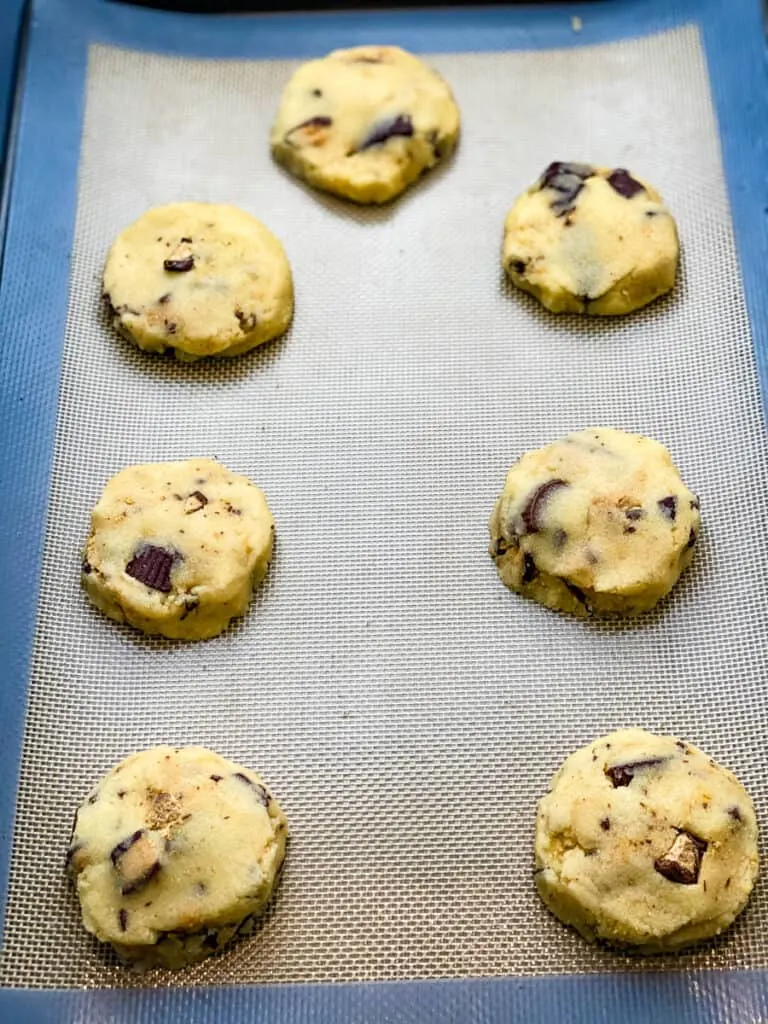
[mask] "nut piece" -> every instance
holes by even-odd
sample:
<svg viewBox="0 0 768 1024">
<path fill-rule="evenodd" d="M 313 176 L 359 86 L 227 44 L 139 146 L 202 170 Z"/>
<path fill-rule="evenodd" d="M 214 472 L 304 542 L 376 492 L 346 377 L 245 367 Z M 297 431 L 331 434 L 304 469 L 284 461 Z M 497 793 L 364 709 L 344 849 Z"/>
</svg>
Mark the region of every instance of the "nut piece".
<svg viewBox="0 0 768 1024">
<path fill-rule="evenodd" d="M 669 850 L 654 862 L 655 870 L 670 881 L 682 884 L 689 885 L 697 883 L 703 855 L 707 848 L 707 842 L 696 837 L 686 831 L 682 830 L 678 834 Z"/>
</svg>

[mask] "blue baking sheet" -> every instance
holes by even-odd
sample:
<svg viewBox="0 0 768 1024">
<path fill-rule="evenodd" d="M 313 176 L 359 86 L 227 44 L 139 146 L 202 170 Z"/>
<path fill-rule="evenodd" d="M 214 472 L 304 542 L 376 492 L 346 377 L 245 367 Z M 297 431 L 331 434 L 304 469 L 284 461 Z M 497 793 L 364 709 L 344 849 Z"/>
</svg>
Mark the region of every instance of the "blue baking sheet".
<svg viewBox="0 0 768 1024">
<path fill-rule="evenodd" d="M 381 41 L 420 51 L 506 50 L 588 45 L 646 34 L 694 21 L 701 29 L 717 113 L 742 274 L 763 395 L 768 394 L 768 152 L 768 87 L 760 0 L 608 0 L 600 4 L 554 4 L 526 6 L 215 18 L 172 14 L 91 0 L 34 0 L 22 84 L 18 95 L 0 300 L 0 494 L 4 497 L 0 557 L 0 649 L 3 653 L 0 714 L 4 727 L 0 766 L 6 784 L 0 791 L 0 888 L 6 888 L 49 483 L 75 209 L 87 52 L 93 42 L 188 56 L 274 58 L 313 56 L 337 47 Z M 535 1021 L 624 1022 L 755 1022 L 768 1019 L 768 971 L 636 974 L 333 985 L 296 985 L 124 991 L 0 990 L 0 1022 L 74 1021 L 98 1022 L 192 1021 L 467 1022 Z M 573 15 L 584 19 L 580 34 L 570 28 Z"/>
</svg>

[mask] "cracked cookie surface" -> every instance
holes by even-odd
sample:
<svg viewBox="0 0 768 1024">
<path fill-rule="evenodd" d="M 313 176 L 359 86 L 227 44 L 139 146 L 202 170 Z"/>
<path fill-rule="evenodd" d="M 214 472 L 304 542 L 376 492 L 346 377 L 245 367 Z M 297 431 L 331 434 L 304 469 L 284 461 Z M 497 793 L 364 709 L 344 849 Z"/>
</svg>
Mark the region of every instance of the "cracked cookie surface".
<svg viewBox="0 0 768 1024">
<path fill-rule="evenodd" d="M 285 333 L 293 314 L 293 291 L 291 270 L 280 242 L 259 220 L 244 211 L 229 205 L 183 202 L 150 209 L 117 237 L 109 252 L 104 269 L 103 290 L 117 331 L 144 350 L 157 353 L 172 349 L 179 359 L 193 360 L 206 356 L 235 356 Z"/>
<path fill-rule="evenodd" d="M 68 869 L 76 887 L 85 928 L 102 942 L 111 943 L 122 959 L 143 968 L 157 966 L 177 969 L 222 949 L 237 933 L 243 934 L 270 901 L 283 861 L 288 830 L 285 815 L 259 775 L 204 748 L 159 746 L 129 756 L 106 775 L 78 810 L 68 856 Z"/>
<path fill-rule="evenodd" d="M 513 284 L 533 295 L 552 312 L 616 315 L 629 313 L 673 289 L 680 254 L 676 224 L 657 191 L 622 168 L 610 169 L 585 164 L 554 162 L 545 170 L 540 179 L 516 200 L 505 220 L 502 263 Z"/>
<path fill-rule="evenodd" d="M 361 203 L 382 203 L 391 199 L 453 151 L 459 134 L 459 113 L 449 87 L 440 75 L 413 55 L 395 46 L 365 46 L 329 53 L 326 57 L 303 64 L 294 74 L 285 88 L 271 134 L 271 146 L 274 157 L 296 176 L 315 187 Z"/>
<path fill-rule="evenodd" d="M 127 467 L 110 480 L 92 513 L 91 530 L 85 549 L 81 580 L 90 600 L 111 619 L 127 623 L 149 634 L 158 633 L 173 639 L 195 640 L 209 638 L 223 631 L 233 617 L 245 614 L 254 587 L 267 573 L 273 546 L 274 523 L 263 492 L 246 478 L 209 459 L 194 459 L 181 462 L 155 463 Z"/>
<path fill-rule="evenodd" d="M 757 827 L 751 798 L 733 774 L 692 745 L 670 736 L 658 736 L 640 729 L 624 729 L 600 738 L 568 756 L 538 806 L 535 845 L 537 887 L 544 902 L 559 919 L 577 929 L 588 941 L 602 940 L 650 953 L 674 949 L 714 936 L 729 926 L 747 903 L 758 872 Z"/>
<path fill-rule="evenodd" d="M 510 470 L 490 519 L 490 553 L 506 586 L 548 607 L 582 617 L 594 615 L 635 615 L 651 608 L 670 591 L 692 559 L 700 529 L 699 500 L 683 482 L 666 448 L 652 439 L 607 428 L 591 428 L 524 455 Z"/>
</svg>

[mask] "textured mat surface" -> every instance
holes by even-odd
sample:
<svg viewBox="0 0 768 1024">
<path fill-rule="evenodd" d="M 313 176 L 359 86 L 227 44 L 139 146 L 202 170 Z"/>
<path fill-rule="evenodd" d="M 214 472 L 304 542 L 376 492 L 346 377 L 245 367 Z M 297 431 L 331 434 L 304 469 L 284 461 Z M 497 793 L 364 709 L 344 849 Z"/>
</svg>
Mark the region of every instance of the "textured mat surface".
<svg viewBox="0 0 768 1024">
<path fill-rule="evenodd" d="M 736 771 L 765 813 L 767 792 L 763 764 L 767 471 L 758 392 L 704 60 L 693 28 L 630 42 L 557 52 L 438 55 L 433 62 L 450 79 L 463 113 L 463 140 L 455 158 L 385 210 L 359 209 L 304 189 L 271 164 L 264 140 L 291 62 L 195 62 L 94 46 L 90 56 L 77 221 L 53 479 L 0 985 L 117 986 L 137 984 L 87 939 L 62 870 L 73 812 L 94 781 L 125 753 L 156 743 L 203 743 L 264 773 L 290 818 L 294 837 L 277 903 L 256 938 L 180 976 L 152 974 L 143 985 L 370 979 L 768 965 L 763 888 L 728 938 L 682 958 L 639 962 L 592 949 L 545 914 L 531 885 L 534 804 L 565 754 L 599 733 L 629 723 L 683 735 Z M 688 484 L 701 496 L 704 529 L 695 565 L 663 608 L 631 625 L 587 625 L 558 617 L 505 591 L 486 552 L 488 515 L 509 464 L 523 451 L 593 422 L 647 433 L 668 444 Z M 246 619 L 214 642 L 183 646 L 145 638 L 99 617 L 79 593 L 78 569 L 90 511 L 108 477 L 128 462 L 213 455 L 265 488 L 277 521 L 277 558 Z M 100 270 L 112 236 L 149 206 L 185 198 L 236 203 L 260 217 L 283 240 L 295 273 L 298 313 L 288 337 L 240 360 L 188 366 L 140 354 L 112 334 L 100 311 Z M 513 199 L 553 158 L 626 166 L 657 185 L 678 219 L 684 248 L 683 278 L 675 295 L 624 321 L 556 319 L 505 286 L 498 262 L 502 220 Z"/>
</svg>

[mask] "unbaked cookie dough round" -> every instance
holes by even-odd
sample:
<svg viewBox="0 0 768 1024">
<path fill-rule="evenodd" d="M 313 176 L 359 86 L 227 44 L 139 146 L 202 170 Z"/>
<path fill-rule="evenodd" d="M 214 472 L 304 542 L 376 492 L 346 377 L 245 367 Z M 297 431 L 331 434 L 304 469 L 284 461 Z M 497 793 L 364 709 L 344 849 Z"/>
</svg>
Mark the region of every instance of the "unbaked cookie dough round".
<svg viewBox="0 0 768 1024">
<path fill-rule="evenodd" d="M 751 799 L 734 775 L 693 746 L 670 736 L 657 736 L 640 729 L 624 729 L 598 739 L 567 758 L 538 806 L 535 845 L 537 887 L 544 902 L 559 919 L 577 929 L 585 938 L 629 946 L 648 953 L 674 949 L 714 936 L 726 929 L 745 906 L 758 873 L 757 826 Z"/>
<path fill-rule="evenodd" d="M 651 608 L 670 591 L 691 560 L 700 529 L 699 500 L 684 484 L 666 448 L 655 440 L 609 428 L 588 428 L 538 450 L 526 453 L 508 472 L 505 485 L 490 518 L 490 551 L 504 584 L 550 608 L 583 617 L 591 614 L 638 614 Z"/>
<path fill-rule="evenodd" d="M 453 151 L 459 134 L 459 113 L 448 84 L 438 74 L 413 55 L 395 46 L 363 46 L 334 52 L 300 66 L 286 86 L 270 136 L 273 156 L 296 176 L 315 187 L 361 203 L 382 203 L 391 199 Z"/>
<path fill-rule="evenodd" d="M 108 253 L 103 278 L 103 290 L 117 330 L 144 351 L 156 352 L 172 349 L 180 360 L 194 360 L 206 356 L 237 356 L 286 332 L 293 313 L 293 291 L 291 270 L 280 242 L 258 219 L 234 206 L 191 202 L 183 202 L 150 209 L 118 236 Z"/>
<path fill-rule="evenodd" d="M 545 307 L 556 313 L 625 314 L 645 305 L 673 288 L 680 253 L 675 221 L 656 190 L 624 169 L 599 168 L 584 164 L 553 162 L 545 171 L 540 180 L 518 198 L 506 217 L 502 259 L 503 267 L 515 285 L 535 296 Z"/>
<path fill-rule="evenodd" d="M 82 581 L 90 600 L 111 619 L 129 624 L 149 634 L 160 634 L 173 639 L 195 640 L 209 638 L 223 631 L 233 617 L 245 614 L 254 586 L 266 575 L 272 552 L 274 523 L 263 492 L 245 477 L 233 473 L 214 460 L 204 458 L 126 467 L 109 481 L 92 514 L 91 531 L 84 553 Z"/>
<path fill-rule="evenodd" d="M 223 948 L 236 934 L 244 934 L 270 901 L 283 861 L 288 830 L 284 814 L 259 775 L 201 747 L 176 748 L 161 746 L 133 754 L 109 772 L 78 810 L 68 856 L 68 868 L 77 888 L 85 929 L 103 942 L 111 944 L 122 959 L 142 969 L 156 965 L 176 970 Z"/>
</svg>

